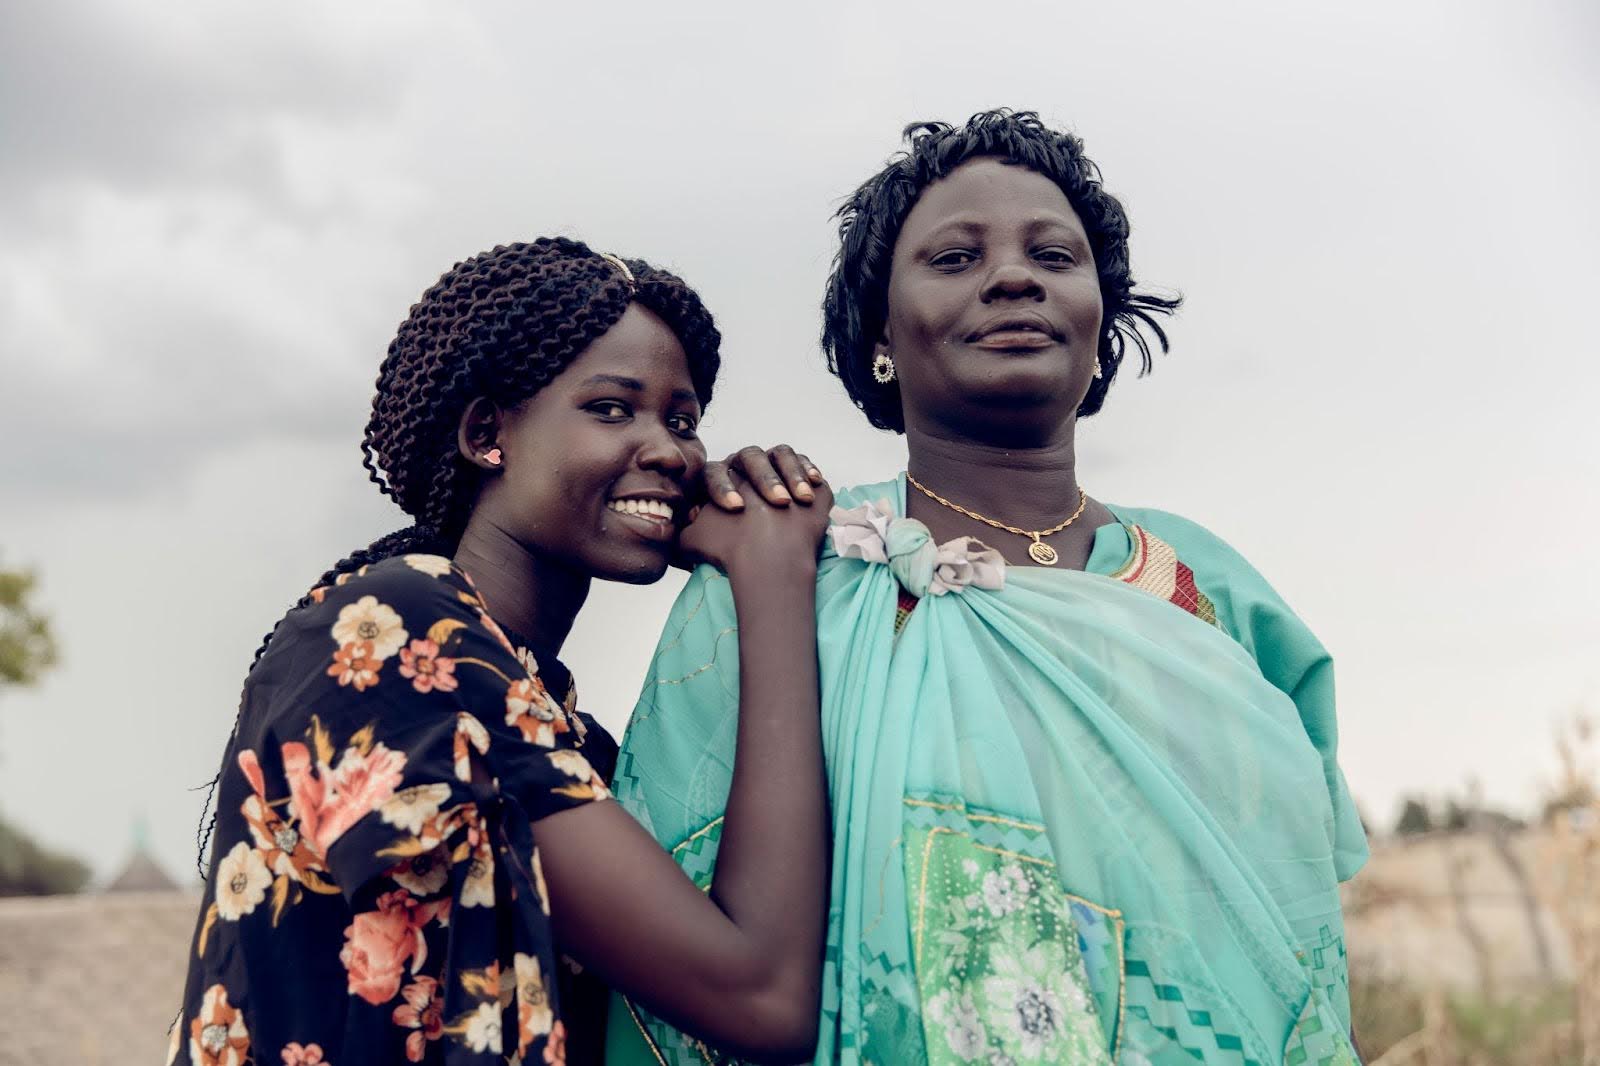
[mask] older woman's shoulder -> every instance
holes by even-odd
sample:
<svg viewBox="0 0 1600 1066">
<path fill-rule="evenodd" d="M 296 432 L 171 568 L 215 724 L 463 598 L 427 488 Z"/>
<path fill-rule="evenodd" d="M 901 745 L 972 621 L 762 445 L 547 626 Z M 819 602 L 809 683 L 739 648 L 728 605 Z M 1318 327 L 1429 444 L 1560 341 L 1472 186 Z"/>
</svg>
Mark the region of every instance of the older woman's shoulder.
<svg viewBox="0 0 1600 1066">
<path fill-rule="evenodd" d="M 1193 568 L 1203 564 L 1208 568 L 1219 565 L 1228 569 L 1243 568 L 1255 572 L 1247 560 L 1223 538 L 1198 522 L 1171 512 L 1153 508 L 1107 505 L 1113 514 L 1126 526 L 1136 526 L 1164 542 Z"/>
</svg>

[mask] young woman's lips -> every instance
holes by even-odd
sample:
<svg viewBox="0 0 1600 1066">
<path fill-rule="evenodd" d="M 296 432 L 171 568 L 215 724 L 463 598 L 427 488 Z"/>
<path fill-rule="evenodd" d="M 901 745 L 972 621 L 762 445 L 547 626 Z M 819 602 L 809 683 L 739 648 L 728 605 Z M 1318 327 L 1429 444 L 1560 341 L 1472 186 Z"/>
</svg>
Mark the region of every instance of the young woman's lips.
<svg viewBox="0 0 1600 1066">
<path fill-rule="evenodd" d="M 673 517 L 650 513 L 625 511 L 613 506 L 607 509 L 622 522 L 623 526 L 643 538 L 656 542 L 667 542 L 673 540 L 677 533 L 676 524 Z"/>
</svg>

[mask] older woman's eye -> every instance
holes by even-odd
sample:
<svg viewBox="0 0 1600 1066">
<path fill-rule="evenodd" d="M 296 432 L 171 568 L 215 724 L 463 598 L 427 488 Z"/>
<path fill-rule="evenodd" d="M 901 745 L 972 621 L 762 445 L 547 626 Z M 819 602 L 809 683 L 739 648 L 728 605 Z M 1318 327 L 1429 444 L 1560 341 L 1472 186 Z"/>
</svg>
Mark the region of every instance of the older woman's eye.
<svg viewBox="0 0 1600 1066">
<path fill-rule="evenodd" d="M 1054 247 L 1039 250 L 1034 253 L 1035 258 L 1047 264 L 1060 266 L 1069 265 L 1077 261 L 1071 251 L 1063 248 Z"/>
<path fill-rule="evenodd" d="M 668 423 L 675 433 L 686 438 L 692 438 L 696 435 L 697 427 L 697 420 L 687 415 L 676 415 Z"/>
</svg>

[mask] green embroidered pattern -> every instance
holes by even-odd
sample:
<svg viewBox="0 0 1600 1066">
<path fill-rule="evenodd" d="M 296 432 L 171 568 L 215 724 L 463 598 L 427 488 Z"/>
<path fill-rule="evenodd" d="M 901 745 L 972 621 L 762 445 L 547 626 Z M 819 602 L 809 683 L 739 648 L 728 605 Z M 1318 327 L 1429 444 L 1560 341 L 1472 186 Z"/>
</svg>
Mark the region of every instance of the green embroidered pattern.
<svg viewBox="0 0 1600 1066">
<path fill-rule="evenodd" d="M 1061 1063 L 1073 1066 L 1110 1066 L 1112 1058 L 1107 1026 L 1090 982 L 1071 897 L 1060 885 L 1041 827 L 975 811 L 937 797 L 908 798 L 905 846 L 909 911 L 913 919 L 913 948 L 927 1062 L 932 1066 L 978 1062 Z"/>
<path fill-rule="evenodd" d="M 1360 1066 L 1346 1035 L 1323 998 L 1314 992 L 1309 998 L 1285 1048 L 1284 1066 Z"/>
</svg>

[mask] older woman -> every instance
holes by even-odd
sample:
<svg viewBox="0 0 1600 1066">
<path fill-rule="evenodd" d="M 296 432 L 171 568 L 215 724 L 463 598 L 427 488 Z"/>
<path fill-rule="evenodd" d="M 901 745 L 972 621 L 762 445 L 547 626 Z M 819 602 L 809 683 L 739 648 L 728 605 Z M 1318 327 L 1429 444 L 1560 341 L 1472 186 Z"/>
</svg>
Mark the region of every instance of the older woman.
<svg viewBox="0 0 1600 1066">
<path fill-rule="evenodd" d="M 1097 413 L 1129 350 L 1150 361 L 1144 330 L 1166 344 L 1152 317 L 1177 303 L 1135 291 L 1129 267 L 1126 217 L 1074 137 L 1048 130 L 1033 115 L 991 111 L 958 128 L 929 123 L 909 129 L 910 149 L 860 187 L 841 212 L 841 248 L 826 292 L 824 342 L 832 368 L 873 425 L 906 434 L 909 470 L 889 482 L 840 492 L 816 589 L 824 737 L 833 807 L 832 901 L 817 1062 L 1353 1063 L 1338 884 L 1363 864 L 1366 842 L 1337 764 L 1331 659 L 1251 565 L 1205 529 L 1167 512 L 1103 504 L 1080 487 L 1074 442 L 1077 419 Z M 694 576 L 673 613 L 622 750 L 617 793 L 702 884 L 714 867 L 731 767 L 738 694 L 736 621 L 725 578 L 706 567 Z M 704 1050 L 630 1003 L 612 1012 L 612 1062 L 639 1050 L 669 1061 L 697 1061 Z"/>
</svg>

